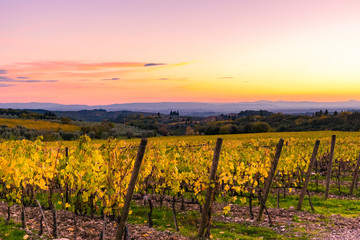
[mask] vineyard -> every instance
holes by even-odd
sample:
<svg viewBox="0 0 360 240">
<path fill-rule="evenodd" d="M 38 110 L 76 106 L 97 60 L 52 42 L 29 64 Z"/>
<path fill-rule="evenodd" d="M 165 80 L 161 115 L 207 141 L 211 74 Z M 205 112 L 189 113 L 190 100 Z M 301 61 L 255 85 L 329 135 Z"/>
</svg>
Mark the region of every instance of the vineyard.
<svg viewBox="0 0 360 240">
<path fill-rule="evenodd" d="M 153 138 L 146 140 L 121 140 L 93 141 L 85 135 L 75 142 L 44 142 L 40 139 L 35 141 L 0 141 L 0 198 L 6 205 L 1 213 L 9 223 L 14 208 L 20 208 L 23 228 L 27 228 L 29 221 L 27 214 L 30 210 L 38 212 L 36 231 L 40 234 L 55 237 L 82 237 L 78 221 L 85 216 L 98 222 L 97 228 L 93 230 L 90 236 L 95 239 L 132 239 L 132 228 L 126 221 L 132 217 L 140 207 L 145 210 L 143 224 L 150 228 L 156 228 L 156 212 L 159 207 L 167 207 L 172 215 L 172 239 L 183 238 L 177 232 L 188 237 L 232 239 L 235 235 L 217 230 L 215 222 L 219 219 L 226 219 L 221 224 L 232 226 L 231 220 L 240 208 L 252 224 L 258 223 L 262 226 L 276 226 L 272 212 L 273 208 L 284 208 L 287 199 L 296 203 L 294 211 L 301 212 L 306 201 L 307 211 L 316 212 L 315 202 L 321 198 L 324 203 L 333 199 L 356 199 L 360 158 L 360 134 L 348 132 L 303 132 L 299 133 L 280 133 L 229 135 L 211 137 L 205 136 Z M 187 212 L 194 214 L 195 223 L 191 231 L 183 232 L 179 217 Z M 69 217 L 70 227 L 62 230 L 58 215 L 65 212 Z M 142 234 L 143 239 L 152 239 L 148 234 Z M 221 234 L 230 234 L 227 238 Z M 278 239 L 284 236 L 276 235 Z M 241 231 L 236 237 L 241 236 Z"/>
<path fill-rule="evenodd" d="M 76 126 L 77 125 L 63 124 L 49 121 L 41 120 L 18 119 L 12 119 L 0 118 L 0 125 L 5 125 L 9 127 L 9 128 L 13 128 L 17 126 L 22 126 L 29 129 L 44 130 L 62 130 L 67 132 L 78 131 L 80 130 L 80 127 Z"/>
</svg>

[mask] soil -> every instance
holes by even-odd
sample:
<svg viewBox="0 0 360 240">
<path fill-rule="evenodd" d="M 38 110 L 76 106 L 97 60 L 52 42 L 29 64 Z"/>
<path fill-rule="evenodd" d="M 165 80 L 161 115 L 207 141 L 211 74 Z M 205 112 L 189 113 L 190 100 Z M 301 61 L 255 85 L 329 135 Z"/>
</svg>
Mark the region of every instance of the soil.
<svg viewBox="0 0 360 240">
<path fill-rule="evenodd" d="M 276 208 L 268 208 L 273 224 L 269 226 L 269 221 L 267 216 L 264 211 L 263 221 L 259 223 L 251 218 L 248 207 L 241 207 L 235 204 L 231 206 L 231 216 L 220 215 L 225 204 L 221 204 L 217 203 L 213 205 L 214 216 L 213 221 L 240 223 L 255 226 L 265 226 L 271 228 L 283 236 L 302 236 L 306 235 L 312 239 L 360 239 L 360 217 L 354 218 L 348 218 L 338 215 L 324 216 L 319 214 L 302 211 L 296 211 L 292 206 L 288 209 Z M 100 239 L 101 229 L 103 229 L 103 220 L 99 218 L 93 218 L 86 216 L 76 216 L 76 226 L 73 219 L 74 214 L 68 211 L 58 209 L 57 213 L 59 238 L 74 239 L 80 240 L 87 239 Z M 144 225 L 127 224 L 130 239 L 150 239 L 167 240 L 178 239 L 180 240 L 191 239 L 169 231 L 162 232 Z M 29 231 L 29 239 L 38 239 L 34 233 L 39 231 L 40 227 L 40 212 L 38 207 L 26 207 L 26 212 L 27 224 Z M 107 220 L 106 225 L 106 239 L 114 239 L 116 234 L 117 222 Z M 21 222 L 21 207 L 16 205 L 11 207 L 11 218 L 16 222 Z M 52 214 L 50 210 L 45 210 L 44 212 L 50 232 L 52 231 Z M 7 207 L 6 203 L 0 202 L 0 216 L 6 219 Z M 186 204 L 186 210 L 194 210 L 199 211 L 199 204 Z M 171 207 L 171 198 L 166 198 L 162 205 Z M 258 207 L 253 207 L 253 214 L 257 217 Z M 180 212 L 181 203 L 178 202 L 176 206 L 177 211 Z M 154 206 L 159 206 L 159 201 L 153 201 Z M 137 199 L 136 204 L 143 204 L 143 201 Z M 44 233 L 47 233 L 45 226 Z"/>
<path fill-rule="evenodd" d="M 76 216 L 76 225 L 74 224 L 73 217 L 73 213 L 65 210 L 57 210 L 58 230 L 58 235 L 62 238 L 81 240 L 90 239 L 100 239 L 101 230 L 103 229 L 103 220 L 99 218 L 93 218 L 85 216 Z M 146 240 L 150 239 L 167 240 L 176 240 L 174 239 L 184 240 L 188 238 L 181 236 L 169 231 L 161 232 L 143 225 L 139 225 L 127 224 L 130 239 L 142 239 Z M 29 230 L 29 234 L 32 232 L 38 232 L 40 229 L 40 222 L 41 214 L 38 207 L 26 207 L 25 210 L 27 221 L 27 226 Z M 117 223 L 114 221 L 107 221 L 106 228 L 105 239 L 115 239 L 117 227 Z M 17 222 L 21 222 L 21 207 L 16 205 L 11 207 L 11 219 Z M 52 224 L 52 214 L 51 210 L 44 210 L 44 214 L 51 234 L 53 225 Z M 7 218 L 7 207 L 6 203 L 2 202 L 0 204 L 0 217 Z M 31 239 L 36 239 L 36 237 L 30 235 Z M 44 233 L 47 233 L 46 227 L 44 227 Z"/>
</svg>

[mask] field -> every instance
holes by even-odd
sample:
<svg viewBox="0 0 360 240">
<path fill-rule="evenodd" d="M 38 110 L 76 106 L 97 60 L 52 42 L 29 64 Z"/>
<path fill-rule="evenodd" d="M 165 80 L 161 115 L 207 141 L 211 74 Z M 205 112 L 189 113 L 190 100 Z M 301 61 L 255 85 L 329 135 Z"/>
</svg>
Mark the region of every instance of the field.
<svg viewBox="0 0 360 240">
<path fill-rule="evenodd" d="M 67 124 L 62 124 L 55 122 L 48 121 L 42 120 L 35 120 L 15 119 L 10 119 L 0 118 L 0 125 L 5 125 L 9 127 L 9 128 L 13 128 L 17 126 L 22 126 L 29 129 L 42 130 L 55 130 L 53 131 L 61 130 L 69 132 L 75 131 L 79 131 L 80 127 L 75 125 Z"/>
<path fill-rule="evenodd" d="M 318 132 L 277 133 L 209 136 L 171 137 L 149 138 L 138 178 L 128 220 L 129 237 L 148 239 L 165 237 L 165 239 L 182 239 L 195 238 L 202 223 L 200 212 L 206 210 L 207 192 L 210 192 L 211 219 L 207 224 L 207 237 L 218 239 L 303 239 L 335 237 L 346 234 L 357 234 L 349 231 L 350 225 L 355 228 L 359 227 L 358 218 L 360 212 L 358 184 L 353 179 L 359 153 L 360 132 Z M 73 237 L 76 233 L 80 239 L 94 239 L 100 236 L 115 236 L 117 225 L 116 221 L 126 207 L 125 197 L 139 146 L 140 139 L 123 140 L 93 141 L 87 137 L 83 137 L 78 141 L 73 142 L 9 141 L 0 143 L 0 197 L 4 202 L 0 207 L 0 214 L 5 218 L 14 218 L 19 221 L 22 214 L 26 218 L 21 222 L 34 231 L 40 231 L 40 213 L 35 200 L 43 206 L 52 236 Z M 216 141 L 219 137 L 223 139 L 216 179 L 210 181 L 209 177 Z M 272 176 L 270 169 L 274 167 L 275 152 L 279 147 L 279 138 L 284 140 L 280 156 L 272 182 L 268 184 Z M 320 141 L 314 164 L 309 171 L 310 180 L 307 184 L 307 174 L 311 157 L 316 139 Z M 325 200 L 326 180 L 330 159 L 333 159 L 332 164 L 329 198 Z M 335 151 L 332 158 L 330 151 L 332 135 L 336 135 Z M 302 191 L 308 193 L 299 209 L 299 199 Z M 265 208 L 264 215 L 257 220 L 260 208 Z M 266 188 L 270 184 L 269 194 L 267 197 Z M 350 188 L 353 183 L 354 188 L 351 195 Z"/>
</svg>

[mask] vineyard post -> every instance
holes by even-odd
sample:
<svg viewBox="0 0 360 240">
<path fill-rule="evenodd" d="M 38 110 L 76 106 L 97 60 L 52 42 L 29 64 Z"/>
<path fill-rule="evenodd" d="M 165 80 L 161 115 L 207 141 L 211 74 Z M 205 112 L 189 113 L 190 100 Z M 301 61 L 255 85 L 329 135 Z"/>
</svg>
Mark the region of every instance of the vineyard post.
<svg viewBox="0 0 360 240">
<path fill-rule="evenodd" d="M 320 142 L 321 141 L 317 140 L 316 141 L 313 151 L 308 168 L 307 173 L 306 171 L 305 181 L 302 189 L 300 195 L 298 205 L 296 210 L 299 211 L 301 210 L 302 204 L 305 196 L 307 192 L 307 188 L 310 178 L 316 157 L 318 150 Z"/>
<path fill-rule="evenodd" d="M 51 235 L 50 232 L 49 228 L 47 224 L 45 216 L 40 203 L 39 200 L 36 200 L 41 214 L 45 224 L 48 234 Z"/>
<path fill-rule="evenodd" d="M 327 173 L 326 183 L 325 200 L 328 198 L 329 194 L 330 184 L 331 176 L 332 166 L 334 151 L 335 143 L 336 139 L 336 135 L 332 135 L 331 146 L 329 158 Z"/>
<path fill-rule="evenodd" d="M 212 193 L 214 189 L 211 185 L 213 184 L 215 179 L 219 161 L 222 144 L 223 140 L 222 138 L 218 138 L 216 144 L 213 157 L 212 165 L 210 173 L 209 182 L 209 186 L 206 191 L 206 195 L 205 202 L 202 208 L 202 213 L 200 225 L 198 231 L 198 237 L 200 238 L 204 238 L 206 226 L 209 220 L 209 214 L 211 207 L 211 199 L 213 195 Z"/>
<path fill-rule="evenodd" d="M 358 177 L 358 175 L 360 164 L 360 152 L 357 160 L 357 163 L 353 174 L 353 178 L 349 193 L 349 195 L 352 195 L 353 194 L 353 190 L 357 181 Z"/>
<path fill-rule="evenodd" d="M 26 219 L 25 208 L 25 202 L 24 198 L 25 194 L 25 189 L 21 182 L 22 195 L 21 196 L 22 209 L 21 211 L 22 227 L 23 229 L 27 229 Z"/>
<path fill-rule="evenodd" d="M 69 192 L 68 179 L 66 179 L 65 188 L 65 199 L 66 203 L 69 203 Z M 66 164 L 68 164 L 69 158 L 68 160 L 69 154 L 69 150 L 67 146 L 65 149 Z M 68 210 L 68 208 L 65 209 Z M 64 205 L 66 206 L 65 203 Z"/>
<path fill-rule="evenodd" d="M 274 176 L 276 171 L 280 156 L 284 142 L 284 140 L 283 139 L 279 139 L 279 142 L 276 148 L 276 151 L 273 162 L 272 163 L 269 175 L 267 179 L 266 180 L 264 193 L 263 198 L 263 204 L 260 204 L 260 208 L 259 213 L 257 217 L 256 221 L 261 221 L 262 216 L 268 196 L 268 195 L 270 191 Z"/>
<path fill-rule="evenodd" d="M 179 229 L 176 216 L 175 202 L 176 204 L 175 196 L 173 196 L 172 207 L 173 213 L 173 217 L 175 229 L 178 233 Z"/>
<path fill-rule="evenodd" d="M 142 161 L 144 156 L 147 143 L 147 139 L 143 138 L 141 141 L 137 155 L 134 165 L 131 177 L 127 191 L 123 208 L 122 208 L 120 221 L 118 227 L 116 236 L 116 240 L 121 240 L 121 239 L 124 234 L 125 230 L 125 226 L 128 216 L 130 205 L 134 190 L 138 175 Z"/>
</svg>

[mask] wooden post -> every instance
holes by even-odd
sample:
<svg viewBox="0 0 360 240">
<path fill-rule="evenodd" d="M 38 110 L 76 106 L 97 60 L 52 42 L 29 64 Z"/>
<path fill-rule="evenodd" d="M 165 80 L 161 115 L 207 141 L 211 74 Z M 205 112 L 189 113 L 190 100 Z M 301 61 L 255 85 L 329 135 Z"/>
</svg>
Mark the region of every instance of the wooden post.
<svg viewBox="0 0 360 240">
<path fill-rule="evenodd" d="M 65 188 L 65 199 L 66 203 L 69 203 L 69 191 L 68 180 L 66 177 Z M 67 158 L 66 163 L 67 164 L 68 164 L 69 150 L 67 146 L 65 149 L 65 157 Z M 68 208 L 65 209 L 68 210 Z M 65 204 L 64 205 L 65 207 Z"/>
<path fill-rule="evenodd" d="M 175 198 L 175 196 L 173 196 L 172 206 L 173 214 L 174 226 L 176 231 L 179 232 L 179 229 L 176 216 L 175 201 L 176 203 Z"/>
<path fill-rule="evenodd" d="M 198 231 L 198 237 L 204 239 L 205 237 L 205 229 L 209 220 L 209 214 L 211 207 L 211 202 L 214 189 L 211 185 L 212 184 L 213 184 L 215 179 L 218 166 L 223 139 L 222 138 L 218 138 L 216 144 L 213 157 L 212 165 L 209 178 L 210 183 L 206 191 L 206 196 L 204 205 L 202 207 L 201 221 L 200 224 Z"/>
<path fill-rule="evenodd" d="M 22 227 L 23 229 L 27 229 L 26 218 L 25 209 L 24 202 L 22 205 L 21 217 L 22 223 Z"/>
<path fill-rule="evenodd" d="M 264 194 L 262 200 L 263 204 L 260 204 L 260 208 L 259 213 L 257 217 L 256 221 L 261 221 L 262 215 L 265 208 L 265 206 L 271 187 L 275 174 L 279 160 L 282 149 L 284 142 L 284 140 L 283 139 L 279 139 L 279 142 L 276 148 L 276 151 L 273 162 L 272 163 L 270 171 L 267 180 L 266 178 Z"/>
<path fill-rule="evenodd" d="M 121 240 L 124 234 L 125 230 L 125 226 L 128 216 L 130 205 L 134 190 L 138 175 L 142 161 L 144 156 L 147 143 L 147 139 L 142 139 L 139 148 L 136 159 L 134 165 L 130 181 L 128 187 L 123 208 L 122 209 L 120 221 L 118 227 L 116 236 L 116 240 Z"/>
<path fill-rule="evenodd" d="M 332 135 L 331 145 L 329 158 L 328 165 L 327 174 L 326 183 L 325 200 L 328 198 L 329 194 L 330 185 L 331 177 L 332 166 L 334 151 L 335 143 L 336 139 L 336 135 Z"/>
<path fill-rule="evenodd" d="M 54 204 L 52 208 L 53 220 L 53 237 L 56 238 L 58 237 L 58 229 L 57 218 L 57 214 L 56 209 Z"/>
<path fill-rule="evenodd" d="M 100 239 L 101 240 L 105 240 L 106 238 L 106 224 L 107 218 L 106 220 L 106 215 L 107 214 L 103 213 L 103 228 L 101 232 Z"/>
<path fill-rule="evenodd" d="M 51 235 L 50 232 L 50 231 L 47 224 L 45 216 L 40 203 L 39 200 L 36 200 L 40 211 L 46 227 L 48 234 Z"/>
<path fill-rule="evenodd" d="M 10 209 L 11 211 L 11 206 L 8 206 L 7 209 L 7 215 L 6 224 L 9 224 L 11 216 L 11 212 Z"/>
<path fill-rule="evenodd" d="M 150 197 L 146 196 L 146 198 L 148 202 L 149 206 L 148 219 L 148 225 L 151 229 L 153 226 L 153 222 L 152 218 L 153 206 L 152 201 Z"/>
<path fill-rule="evenodd" d="M 313 151 L 308 168 L 307 173 L 306 171 L 305 181 L 303 187 L 301 191 L 297 208 L 297 211 L 300 211 L 301 209 L 304 198 L 307 192 L 307 188 L 310 178 L 314 164 L 318 150 L 320 142 L 321 141 L 317 140 L 316 141 Z"/>
<path fill-rule="evenodd" d="M 354 188 L 358 178 L 358 174 L 360 165 L 360 153 L 357 160 L 357 162 L 353 175 L 352 183 L 350 188 L 349 195 L 352 195 L 353 193 Z"/>
</svg>

